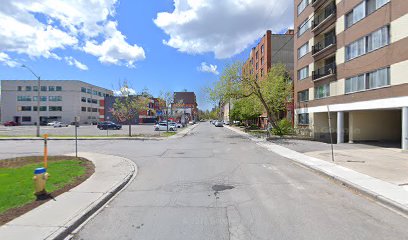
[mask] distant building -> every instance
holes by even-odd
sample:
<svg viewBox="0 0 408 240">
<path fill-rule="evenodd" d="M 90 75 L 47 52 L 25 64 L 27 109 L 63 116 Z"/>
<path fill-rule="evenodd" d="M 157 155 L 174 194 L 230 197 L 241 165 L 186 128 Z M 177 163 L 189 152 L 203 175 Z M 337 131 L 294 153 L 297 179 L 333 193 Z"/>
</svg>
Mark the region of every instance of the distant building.
<svg viewBox="0 0 408 240">
<path fill-rule="evenodd" d="M 286 68 L 292 80 L 294 76 L 294 31 L 289 29 L 285 34 L 273 34 L 269 29 L 256 46 L 252 48 L 248 59 L 245 63 L 242 70 L 244 74 L 251 75 L 257 79 L 265 79 L 272 65 L 281 63 L 286 66 Z M 282 113 L 281 119 L 285 117 L 293 122 L 294 118 L 293 101 L 293 97 L 287 104 L 286 111 Z M 267 124 L 266 112 L 257 119 L 257 124 L 263 129 Z"/>
<path fill-rule="evenodd" d="M 40 122 L 42 124 L 53 121 L 60 121 L 70 123 L 74 121 L 75 116 L 80 116 L 80 124 L 89 124 L 97 122 L 103 109 L 99 106 L 104 97 L 114 94 L 111 90 L 106 89 L 77 80 L 41 80 L 40 93 Z M 37 121 L 37 110 L 38 90 L 37 80 L 1 80 L 1 122 L 14 121 L 23 125 L 34 125 Z"/>
<path fill-rule="evenodd" d="M 174 95 L 174 100 L 173 102 L 171 112 L 172 110 L 172 114 L 176 119 L 174 120 L 182 122 L 184 121 L 188 121 L 197 120 L 198 110 L 197 106 L 198 106 L 195 93 L 193 92 L 175 92 Z"/>
</svg>

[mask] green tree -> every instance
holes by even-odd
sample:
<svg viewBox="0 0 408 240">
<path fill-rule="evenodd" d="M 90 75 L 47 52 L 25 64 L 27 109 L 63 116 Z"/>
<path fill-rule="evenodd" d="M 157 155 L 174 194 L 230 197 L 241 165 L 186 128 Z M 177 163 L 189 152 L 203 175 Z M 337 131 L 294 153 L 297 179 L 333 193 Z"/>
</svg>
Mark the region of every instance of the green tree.
<svg viewBox="0 0 408 240">
<path fill-rule="evenodd" d="M 218 82 L 216 82 L 212 90 L 209 92 L 221 99 L 220 101 L 226 101 L 230 99 L 244 99 L 252 97 L 263 107 L 267 114 L 267 118 L 274 128 L 278 127 L 277 123 L 279 114 L 281 111 L 285 110 L 286 104 L 288 100 L 292 95 L 292 83 L 288 73 L 286 70 L 285 65 L 281 64 L 273 65 L 264 79 L 257 78 L 252 74 L 247 73 L 243 71 L 243 65 L 240 61 L 226 67 Z"/>
<path fill-rule="evenodd" d="M 169 115 L 169 111 L 171 111 L 173 100 L 174 102 L 174 93 L 169 91 L 161 91 L 159 99 L 159 105 L 165 107 L 166 121 L 168 123 Z M 168 125 L 167 123 L 167 127 L 166 132 L 168 132 Z"/>
<path fill-rule="evenodd" d="M 113 116 L 120 122 L 127 122 L 129 126 L 129 130 L 128 134 L 131 138 L 132 134 L 131 127 L 131 122 L 135 117 L 139 115 L 140 112 L 149 110 L 153 111 L 154 110 L 149 108 L 150 98 L 146 97 L 145 93 L 142 95 L 136 95 L 133 90 L 129 87 L 126 81 L 124 83 L 119 85 L 120 86 L 118 96 L 115 101 L 111 110 Z"/>
<path fill-rule="evenodd" d="M 243 121 L 250 120 L 256 118 L 263 113 L 263 108 L 259 101 L 253 96 L 250 96 L 250 97 L 239 99 L 235 101 L 232 110 L 231 108 L 230 116 L 233 121 L 236 120 Z"/>
</svg>

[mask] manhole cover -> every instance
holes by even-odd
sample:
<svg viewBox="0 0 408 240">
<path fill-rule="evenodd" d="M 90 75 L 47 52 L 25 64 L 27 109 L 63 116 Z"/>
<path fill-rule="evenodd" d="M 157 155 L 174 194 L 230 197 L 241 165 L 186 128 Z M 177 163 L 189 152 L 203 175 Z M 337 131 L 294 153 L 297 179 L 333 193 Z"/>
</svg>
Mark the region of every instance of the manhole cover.
<svg viewBox="0 0 408 240">
<path fill-rule="evenodd" d="M 234 186 L 224 185 L 213 185 L 212 188 L 215 192 L 221 192 L 219 191 L 229 190 L 234 188 Z"/>
</svg>

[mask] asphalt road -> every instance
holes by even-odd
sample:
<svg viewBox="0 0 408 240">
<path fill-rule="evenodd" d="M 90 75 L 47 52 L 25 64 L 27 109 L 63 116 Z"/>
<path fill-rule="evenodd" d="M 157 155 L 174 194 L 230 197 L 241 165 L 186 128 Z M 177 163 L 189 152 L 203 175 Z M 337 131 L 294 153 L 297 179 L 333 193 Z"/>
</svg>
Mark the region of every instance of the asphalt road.
<svg viewBox="0 0 408 240">
<path fill-rule="evenodd" d="M 314 239 L 408 239 L 408 219 L 337 184 L 274 153 L 267 151 L 250 141 L 224 128 L 216 128 L 208 123 L 202 123 L 188 135 L 180 139 L 157 141 L 80 141 L 80 151 L 94 151 L 126 157 L 136 162 L 139 168 L 137 178 L 76 235 L 76 239 L 196 239 Z M 1 142 L 0 148 L 1 158 L 41 153 L 41 142 L 28 142 Z M 73 143 L 66 141 L 55 141 L 50 143 L 50 154 L 73 152 Z"/>
</svg>

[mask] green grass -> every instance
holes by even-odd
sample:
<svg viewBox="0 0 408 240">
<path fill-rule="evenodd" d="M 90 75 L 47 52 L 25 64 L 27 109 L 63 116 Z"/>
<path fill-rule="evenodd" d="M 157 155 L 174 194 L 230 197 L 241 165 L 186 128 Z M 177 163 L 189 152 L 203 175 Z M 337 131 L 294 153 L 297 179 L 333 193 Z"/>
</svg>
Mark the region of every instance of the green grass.
<svg viewBox="0 0 408 240">
<path fill-rule="evenodd" d="M 159 134 L 164 137 L 169 137 L 174 135 L 178 133 L 176 132 L 163 132 Z"/>
<path fill-rule="evenodd" d="M 0 213 L 2 213 L 9 209 L 21 206 L 35 200 L 33 174 L 35 168 L 42 167 L 42 163 L 30 164 L 15 168 L 0 168 Z M 59 189 L 72 182 L 78 177 L 86 173 L 86 168 L 82 165 L 82 161 L 76 160 L 60 160 L 62 161 L 48 162 L 48 168 L 49 178 L 46 187 L 47 192 L 52 192 Z"/>
</svg>

